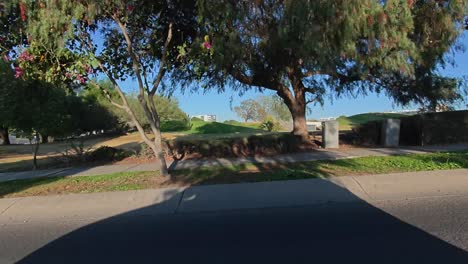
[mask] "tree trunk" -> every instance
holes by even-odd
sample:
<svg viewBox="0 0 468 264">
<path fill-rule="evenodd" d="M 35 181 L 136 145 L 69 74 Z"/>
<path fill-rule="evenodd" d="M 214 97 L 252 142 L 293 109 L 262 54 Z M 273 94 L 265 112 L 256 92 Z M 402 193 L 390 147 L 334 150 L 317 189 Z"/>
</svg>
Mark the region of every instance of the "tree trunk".
<svg viewBox="0 0 468 264">
<path fill-rule="evenodd" d="M 155 154 L 158 159 L 160 163 L 161 171 L 161 175 L 164 176 L 169 176 L 168 167 L 166 162 L 164 153 L 162 147 L 162 137 L 160 132 L 159 132 L 155 134 L 155 138 L 154 140 L 156 148 L 155 150 Z"/>
<path fill-rule="evenodd" d="M 33 170 L 36 170 L 38 168 L 37 163 L 37 155 L 39 147 L 40 141 L 39 135 L 38 133 L 34 134 L 36 135 L 35 145 L 33 147 Z"/>
<path fill-rule="evenodd" d="M 300 136 L 302 142 L 307 142 L 308 144 L 310 140 L 309 136 L 309 133 L 307 129 L 306 117 L 305 112 L 306 112 L 305 107 L 305 102 L 303 103 L 298 102 L 298 103 L 291 108 L 293 109 L 291 112 L 293 120 L 293 129 L 292 134 L 297 135 L 295 136 Z"/>
<path fill-rule="evenodd" d="M 48 141 L 49 136 L 46 134 L 42 135 L 41 133 L 41 142 L 44 143 L 49 143 L 49 139 Z"/>
<path fill-rule="evenodd" d="M 8 129 L 7 127 L 0 127 L 0 138 L 2 141 L 2 145 L 10 145 L 10 143 Z"/>
<path fill-rule="evenodd" d="M 309 133 L 307 129 L 306 118 L 306 108 L 305 93 L 304 88 L 301 82 L 292 82 L 294 94 L 286 87 L 281 87 L 277 90 L 277 94 L 281 97 L 288 108 L 291 114 L 293 121 L 293 129 L 291 133 L 299 137 L 302 143 L 310 143 Z"/>
</svg>

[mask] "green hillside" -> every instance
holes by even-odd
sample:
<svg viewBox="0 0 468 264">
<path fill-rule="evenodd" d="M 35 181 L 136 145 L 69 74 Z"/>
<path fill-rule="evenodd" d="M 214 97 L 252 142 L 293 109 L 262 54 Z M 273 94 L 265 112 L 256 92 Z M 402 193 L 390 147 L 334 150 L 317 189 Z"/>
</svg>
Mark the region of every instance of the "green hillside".
<svg viewBox="0 0 468 264">
<path fill-rule="evenodd" d="M 192 134 L 218 134 L 241 133 L 252 133 L 263 132 L 263 131 L 251 124 L 246 124 L 240 123 L 235 125 L 216 122 L 192 121 L 192 128 L 185 133 Z"/>
<path fill-rule="evenodd" d="M 354 126 L 372 121 L 380 120 L 390 118 L 398 118 L 406 116 L 405 114 L 391 113 L 366 113 L 364 114 L 360 114 L 347 117 L 345 116 L 340 116 L 337 120 L 339 121 L 340 129 L 341 130 L 349 130 L 353 128 Z"/>
</svg>

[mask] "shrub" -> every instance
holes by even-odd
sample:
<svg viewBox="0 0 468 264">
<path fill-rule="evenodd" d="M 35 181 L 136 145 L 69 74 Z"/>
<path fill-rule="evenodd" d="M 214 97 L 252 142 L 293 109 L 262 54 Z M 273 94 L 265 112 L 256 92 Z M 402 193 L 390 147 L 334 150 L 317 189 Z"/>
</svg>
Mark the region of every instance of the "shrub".
<svg viewBox="0 0 468 264">
<path fill-rule="evenodd" d="M 94 162 L 101 162 L 105 161 L 105 162 L 121 160 L 130 155 L 130 153 L 124 150 L 106 146 L 102 146 L 91 152 L 87 154 L 87 161 Z"/>
<path fill-rule="evenodd" d="M 299 137 L 289 134 L 270 134 L 268 135 L 255 135 L 246 137 L 207 139 L 177 139 L 166 142 L 167 149 L 166 151 L 169 155 L 176 156 L 184 156 L 187 154 L 194 154 L 203 157 L 232 157 L 249 156 L 285 153 L 301 151 L 303 149 Z"/>
<path fill-rule="evenodd" d="M 169 120 L 161 121 L 161 131 L 164 132 L 168 132 L 181 131 L 190 130 L 192 126 L 190 120 L 186 119 L 182 119 L 184 120 Z"/>
<path fill-rule="evenodd" d="M 148 160 L 153 159 L 155 156 L 153 150 L 145 143 L 143 143 L 142 142 L 140 151 L 138 153 L 138 157 Z"/>
<path fill-rule="evenodd" d="M 373 121 L 362 124 L 361 124 L 352 129 L 356 136 L 352 138 L 354 142 L 350 142 L 353 144 L 362 145 L 368 145 L 372 146 L 380 144 L 381 138 L 382 121 Z"/>
<path fill-rule="evenodd" d="M 269 132 L 275 131 L 279 131 L 280 127 L 279 123 L 272 118 L 274 117 L 269 116 L 267 117 L 266 117 L 264 121 L 261 123 L 260 128 Z"/>
<path fill-rule="evenodd" d="M 192 116 L 191 121 L 205 121 L 197 117 L 193 117 Z"/>
</svg>

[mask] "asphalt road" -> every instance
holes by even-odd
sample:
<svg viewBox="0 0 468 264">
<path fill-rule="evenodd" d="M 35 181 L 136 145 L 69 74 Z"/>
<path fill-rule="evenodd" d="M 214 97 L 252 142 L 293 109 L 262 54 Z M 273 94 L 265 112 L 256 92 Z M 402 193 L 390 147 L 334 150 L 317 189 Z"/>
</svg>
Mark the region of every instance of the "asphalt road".
<svg viewBox="0 0 468 264">
<path fill-rule="evenodd" d="M 210 213 L 189 213 L 158 215 L 135 214 L 131 212 L 96 222 L 91 219 L 77 220 L 18 223 L 0 226 L 0 263 L 7 263 L 83 263 L 295 263 L 468 263 L 468 196 L 455 196 L 374 202 L 330 203 L 302 207 L 246 210 Z"/>
</svg>

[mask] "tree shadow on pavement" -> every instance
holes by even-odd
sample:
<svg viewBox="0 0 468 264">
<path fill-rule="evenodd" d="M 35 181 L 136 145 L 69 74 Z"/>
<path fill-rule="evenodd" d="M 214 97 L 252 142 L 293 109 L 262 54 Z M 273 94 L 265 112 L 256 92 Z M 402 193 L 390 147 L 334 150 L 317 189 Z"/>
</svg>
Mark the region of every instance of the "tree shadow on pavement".
<svg viewBox="0 0 468 264">
<path fill-rule="evenodd" d="M 54 240 L 22 259 L 18 263 L 187 263 L 379 263 L 468 263 L 468 253 L 363 201 L 347 190 L 327 180 L 315 179 L 322 186 L 316 192 L 312 189 L 303 197 L 295 191 L 278 188 L 261 194 L 250 191 L 231 192 L 221 188 L 212 204 L 231 210 L 213 212 L 214 207 L 203 207 L 202 201 L 207 201 L 210 186 L 193 187 L 185 191 L 186 195 L 173 195 L 162 203 L 118 215 L 87 225 Z M 247 208 L 254 203 L 265 209 L 236 210 L 240 208 Z M 174 206 L 175 213 L 160 209 Z M 267 208 L 270 202 L 280 207 Z M 312 199 L 321 203 L 309 204 Z"/>
</svg>

